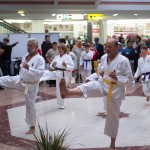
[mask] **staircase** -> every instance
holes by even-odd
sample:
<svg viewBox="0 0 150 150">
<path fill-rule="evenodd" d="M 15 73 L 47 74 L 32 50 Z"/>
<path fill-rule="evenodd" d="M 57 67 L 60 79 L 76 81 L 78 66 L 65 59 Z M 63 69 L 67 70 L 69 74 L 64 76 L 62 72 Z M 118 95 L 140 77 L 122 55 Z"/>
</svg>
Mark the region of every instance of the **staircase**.
<svg viewBox="0 0 150 150">
<path fill-rule="evenodd" d="M 0 23 L 1 29 L 2 30 L 1 33 L 27 33 L 27 32 L 11 24 L 7 22 L 2 19 L 0 19 Z"/>
</svg>

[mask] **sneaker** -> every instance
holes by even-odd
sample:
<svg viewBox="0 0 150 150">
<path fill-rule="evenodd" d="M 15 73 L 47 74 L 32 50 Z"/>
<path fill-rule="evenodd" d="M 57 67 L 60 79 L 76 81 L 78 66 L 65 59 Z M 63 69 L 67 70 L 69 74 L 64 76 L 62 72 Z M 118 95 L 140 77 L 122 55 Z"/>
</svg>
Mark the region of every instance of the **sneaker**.
<svg viewBox="0 0 150 150">
<path fill-rule="evenodd" d="M 131 83 L 135 84 L 135 80 Z"/>
<path fill-rule="evenodd" d="M 63 105 L 62 105 L 58 108 L 63 109 L 66 107 Z"/>
</svg>

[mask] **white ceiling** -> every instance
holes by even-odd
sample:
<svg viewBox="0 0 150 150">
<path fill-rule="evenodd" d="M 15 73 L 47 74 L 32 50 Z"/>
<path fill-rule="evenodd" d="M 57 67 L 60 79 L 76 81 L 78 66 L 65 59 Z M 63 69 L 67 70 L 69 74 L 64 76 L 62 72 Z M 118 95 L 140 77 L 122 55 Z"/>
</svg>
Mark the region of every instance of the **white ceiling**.
<svg viewBox="0 0 150 150">
<path fill-rule="evenodd" d="M 104 13 L 105 17 L 105 19 L 139 19 L 143 18 L 148 19 L 150 18 L 150 0 L 0 0 L 0 18 L 5 19 L 39 19 L 37 20 L 44 19 L 54 19 L 57 17 L 52 17 L 51 13 L 52 14 L 78 14 L 99 13 Z M 17 15 L 18 10 L 24 10 L 25 14 L 25 17 L 21 17 L 18 13 Z M 111 16 L 115 13 L 119 14 L 119 15 L 115 17 Z M 138 16 L 133 16 L 134 13 L 138 14 Z"/>
</svg>

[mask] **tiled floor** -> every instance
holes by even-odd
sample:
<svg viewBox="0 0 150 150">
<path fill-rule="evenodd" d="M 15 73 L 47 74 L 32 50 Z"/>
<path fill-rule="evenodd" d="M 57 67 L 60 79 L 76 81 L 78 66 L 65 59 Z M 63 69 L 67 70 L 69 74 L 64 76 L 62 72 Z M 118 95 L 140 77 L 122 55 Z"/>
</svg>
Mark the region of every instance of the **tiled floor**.
<svg viewBox="0 0 150 150">
<path fill-rule="evenodd" d="M 72 133 L 68 139 L 76 138 L 71 143 L 73 149 L 77 148 L 78 150 L 82 148 L 88 150 L 87 148 L 98 150 L 103 150 L 107 149 L 109 137 L 104 136 L 103 132 L 103 128 L 105 119 L 96 116 L 97 112 L 103 110 L 101 103 L 102 103 L 101 98 L 96 98 L 93 100 L 88 99 L 86 102 L 78 98 L 77 99 L 73 98 L 65 101 L 66 106 L 66 110 L 59 110 L 57 107 L 55 98 L 55 87 L 51 88 L 44 84 L 40 86 L 40 90 L 37 99 L 37 105 L 38 115 L 40 122 L 43 122 L 42 126 L 44 126 L 44 122 L 45 118 L 50 125 L 50 129 L 54 129 L 54 127 L 60 128 L 61 126 L 62 130 L 67 124 L 72 129 Z M 149 131 L 150 119 L 148 118 L 150 111 L 150 103 L 146 103 L 142 93 L 141 84 L 137 83 L 131 86 L 127 86 L 126 91 L 127 95 L 127 100 L 123 102 L 124 106 L 120 109 L 125 113 L 129 113 L 129 118 L 120 119 L 120 125 L 118 137 L 117 142 L 118 150 L 150 150 L 150 129 Z M 0 150 L 36 150 L 35 142 L 32 140 L 33 138 L 25 135 L 24 133 L 27 128 L 27 126 L 24 120 L 24 114 L 25 108 L 23 92 L 11 89 L 7 89 L 0 92 L 0 142 Z M 68 116 L 71 119 L 67 120 Z M 90 130 L 90 133 L 86 132 Z M 130 126 L 132 122 L 132 127 Z M 133 97 L 136 95 L 137 97 Z M 80 103 L 80 105 L 76 104 Z M 139 134 L 144 133 L 141 135 Z"/>
</svg>

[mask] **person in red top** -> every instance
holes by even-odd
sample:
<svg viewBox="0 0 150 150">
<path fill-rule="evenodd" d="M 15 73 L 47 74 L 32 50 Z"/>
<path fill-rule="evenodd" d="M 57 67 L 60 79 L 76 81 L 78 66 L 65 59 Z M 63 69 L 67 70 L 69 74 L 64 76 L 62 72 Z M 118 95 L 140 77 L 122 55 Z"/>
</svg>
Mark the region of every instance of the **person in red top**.
<svg viewBox="0 0 150 150">
<path fill-rule="evenodd" d="M 90 49 L 93 53 L 93 57 L 91 61 L 92 63 L 92 69 L 91 73 L 95 73 L 95 72 L 97 69 L 98 65 L 98 61 L 97 60 L 99 57 L 99 53 L 96 49 L 93 43 L 91 43 L 90 48 Z"/>
<path fill-rule="evenodd" d="M 42 56 L 42 52 L 40 48 L 37 48 L 37 52 L 40 53 L 38 54 Z"/>
</svg>

